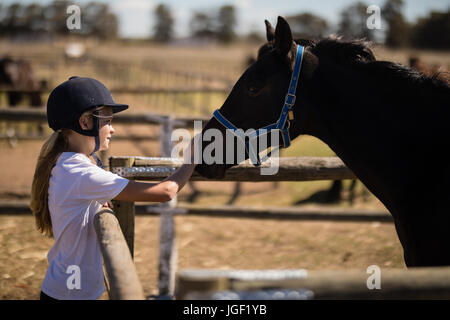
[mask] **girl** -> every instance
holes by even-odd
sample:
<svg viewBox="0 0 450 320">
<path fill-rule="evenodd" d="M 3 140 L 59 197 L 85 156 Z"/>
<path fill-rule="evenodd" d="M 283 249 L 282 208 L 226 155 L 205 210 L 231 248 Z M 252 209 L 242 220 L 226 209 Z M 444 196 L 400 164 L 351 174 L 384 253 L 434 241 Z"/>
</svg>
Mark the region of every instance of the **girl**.
<svg viewBox="0 0 450 320">
<path fill-rule="evenodd" d="M 171 200 L 183 187 L 193 173 L 195 164 L 185 164 L 172 175 L 159 183 L 149 183 L 130 181 L 101 168 L 93 162 L 94 152 L 108 149 L 111 137 L 115 131 L 111 124 L 113 114 L 127 109 L 128 105 L 116 104 L 107 88 L 97 80 L 89 78 L 73 77 L 52 90 L 47 103 L 47 115 L 49 126 L 55 131 L 43 145 L 37 163 L 32 186 L 31 208 L 39 231 L 54 238 L 54 243 L 47 256 L 49 265 L 41 290 L 41 299 L 97 299 L 104 291 L 102 257 L 93 224 L 93 219 L 97 211 L 110 200 L 163 202 Z M 194 148 L 192 142 L 189 152 Z"/>
</svg>

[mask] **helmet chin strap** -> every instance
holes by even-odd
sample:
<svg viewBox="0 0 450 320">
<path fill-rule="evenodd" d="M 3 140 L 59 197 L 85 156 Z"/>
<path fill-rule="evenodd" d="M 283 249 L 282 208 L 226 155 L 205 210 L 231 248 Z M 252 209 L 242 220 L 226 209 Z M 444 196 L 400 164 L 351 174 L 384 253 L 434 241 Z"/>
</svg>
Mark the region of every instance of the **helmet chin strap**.
<svg viewBox="0 0 450 320">
<path fill-rule="evenodd" d="M 95 148 L 93 152 L 92 151 L 91 156 L 95 159 L 97 166 L 102 167 L 100 168 L 105 168 L 105 167 L 98 156 L 94 153 L 98 151 L 100 146 L 99 135 L 97 135 L 93 138 L 95 138 Z"/>
<path fill-rule="evenodd" d="M 97 166 L 102 167 L 100 168 L 105 168 L 102 163 L 100 159 L 96 154 L 100 147 L 100 137 L 99 139 L 100 131 L 99 120 L 98 118 L 94 116 L 93 118 L 94 122 L 94 128 L 92 128 L 96 131 L 96 135 L 94 137 L 95 141 L 95 145 L 94 150 L 91 154 L 91 156 L 95 159 Z M 95 110 L 93 113 L 94 115 L 97 114 L 98 114 L 98 110 Z"/>
</svg>

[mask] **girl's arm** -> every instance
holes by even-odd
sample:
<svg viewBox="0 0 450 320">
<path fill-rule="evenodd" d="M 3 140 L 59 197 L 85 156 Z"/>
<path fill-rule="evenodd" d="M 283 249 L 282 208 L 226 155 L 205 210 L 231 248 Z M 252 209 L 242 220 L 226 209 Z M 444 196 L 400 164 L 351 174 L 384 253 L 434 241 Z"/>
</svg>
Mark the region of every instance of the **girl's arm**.
<svg viewBox="0 0 450 320">
<path fill-rule="evenodd" d="M 195 168 L 194 159 L 194 139 L 192 139 L 189 146 L 185 152 L 185 156 L 189 161 L 181 166 L 175 173 L 158 183 L 151 183 L 130 181 L 124 189 L 116 196 L 115 200 L 126 201 L 138 201 L 161 202 L 169 201 L 175 197 L 178 192 L 182 189 L 191 176 Z"/>
<path fill-rule="evenodd" d="M 176 172 L 159 183 L 153 183 L 130 181 L 127 185 L 113 200 L 128 201 L 138 201 L 161 202 L 169 201 L 175 197 L 178 192 L 182 189 L 185 184 L 190 178 L 196 165 L 194 164 L 183 164 Z"/>
</svg>

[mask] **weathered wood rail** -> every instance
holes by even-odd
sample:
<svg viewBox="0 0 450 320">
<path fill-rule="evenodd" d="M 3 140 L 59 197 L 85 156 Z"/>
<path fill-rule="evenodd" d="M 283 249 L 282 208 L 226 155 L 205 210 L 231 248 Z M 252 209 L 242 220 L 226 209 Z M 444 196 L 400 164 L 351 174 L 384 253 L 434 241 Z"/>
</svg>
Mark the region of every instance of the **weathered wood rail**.
<svg viewBox="0 0 450 320">
<path fill-rule="evenodd" d="M 199 87 L 150 87 L 144 86 L 146 87 L 112 87 L 109 91 L 114 94 L 176 94 L 199 93 L 214 93 L 227 94 L 231 91 L 231 87 L 205 87 L 207 86 Z M 17 87 L 5 87 L 0 86 L 0 92 L 9 93 L 9 92 L 32 93 L 41 93 L 41 94 L 50 92 L 52 88 L 35 88 L 23 87 L 25 88 Z"/>
<path fill-rule="evenodd" d="M 335 180 L 356 179 L 354 173 L 346 167 L 344 163 L 337 157 L 286 157 L 278 159 L 278 172 L 274 175 L 261 175 L 261 168 L 267 168 L 271 165 L 266 162 L 259 167 L 255 167 L 251 164 L 247 162 L 234 167 L 228 170 L 223 178 L 217 181 L 249 181 L 254 182 L 277 181 L 305 181 L 328 180 Z M 111 159 L 111 169 L 115 173 L 119 174 L 124 177 L 130 179 L 154 181 L 162 180 L 170 175 L 178 168 L 182 165 L 182 160 L 170 158 L 130 157 L 115 157 Z M 212 181 L 194 172 L 190 181 Z M 116 166 L 116 162 L 126 159 L 131 163 L 129 167 Z"/>
<path fill-rule="evenodd" d="M 192 127 L 194 120 L 205 121 L 211 119 L 208 117 L 174 117 L 149 113 L 120 113 L 114 116 L 114 123 L 127 124 L 139 124 L 160 125 L 169 121 L 174 128 L 179 128 Z M 47 122 L 46 109 L 42 108 L 30 107 L 10 108 L 3 106 L 5 107 L 0 107 L 0 120 L 13 121 L 22 121 L 26 122 L 30 121 L 43 122 Z"/>
<path fill-rule="evenodd" d="M 99 211 L 94 218 L 94 224 L 98 240 L 102 253 L 106 274 L 108 291 L 111 299 L 116 300 L 137 300 L 144 299 L 143 290 L 137 275 L 130 251 L 131 248 L 128 247 L 117 218 L 115 216 L 113 211 L 105 208 Z"/>
<path fill-rule="evenodd" d="M 379 288 L 373 286 L 371 275 L 367 270 L 323 271 L 291 270 L 232 270 L 228 271 L 222 270 L 186 270 L 179 272 L 177 280 L 176 299 L 216 299 L 223 295 L 219 292 L 234 292 L 237 297 L 240 291 L 257 299 L 257 294 L 267 290 L 285 289 L 292 290 L 307 290 L 303 298 L 314 299 L 450 299 L 450 267 L 434 267 L 432 268 L 412 268 L 407 270 L 399 269 L 380 269 Z M 291 297 L 298 297 L 298 294 Z"/>
</svg>

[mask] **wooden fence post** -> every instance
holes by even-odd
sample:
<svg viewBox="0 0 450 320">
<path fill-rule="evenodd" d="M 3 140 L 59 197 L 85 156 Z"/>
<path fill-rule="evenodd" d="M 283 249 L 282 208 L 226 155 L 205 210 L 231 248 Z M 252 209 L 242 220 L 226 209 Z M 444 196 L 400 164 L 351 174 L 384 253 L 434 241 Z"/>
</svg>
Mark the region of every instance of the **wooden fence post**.
<svg viewBox="0 0 450 320">
<path fill-rule="evenodd" d="M 177 251 L 176 244 L 175 225 L 173 213 L 170 209 L 176 207 L 177 203 L 177 197 L 166 203 L 162 204 L 162 211 L 160 217 L 160 233 L 159 256 L 159 268 L 158 287 L 160 296 L 168 296 L 170 297 L 174 295 L 176 266 L 177 264 Z M 171 137 L 173 129 L 173 120 L 170 116 L 164 119 L 161 125 L 161 157 L 171 157 L 172 145 Z"/>
<path fill-rule="evenodd" d="M 136 269 L 124 238 L 119 225 L 118 220 L 115 216 L 113 211 L 105 207 L 97 213 L 94 219 L 95 230 L 98 238 L 102 254 L 108 282 L 110 298 L 114 300 L 129 300 L 144 299 L 143 289 L 137 275 Z"/>
<path fill-rule="evenodd" d="M 132 257 L 134 257 L 134 232 L 135 210 L 135 206 L 134 202 L 117 201 L 113 201 L 114 208 L 114 212 L 118 220 Z M 110 171 L 113 171 L 113 167 L 132 167 L 134 163 L 134 158 L 131 157 L 127 158 L 114 158 L 110 157 Z"/>
</svg>

